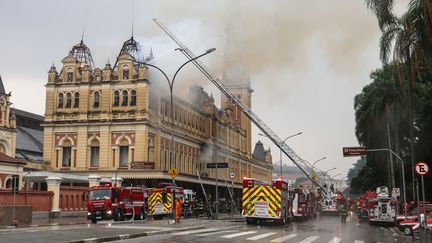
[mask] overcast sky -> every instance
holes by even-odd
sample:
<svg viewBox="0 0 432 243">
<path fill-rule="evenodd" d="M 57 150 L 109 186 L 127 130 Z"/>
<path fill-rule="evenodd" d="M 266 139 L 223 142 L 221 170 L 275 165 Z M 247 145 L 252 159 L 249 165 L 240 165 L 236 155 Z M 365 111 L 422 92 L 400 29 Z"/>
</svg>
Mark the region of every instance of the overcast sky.
<svg viewBox="0 0 432 243">
<path fill-rule="evenodd" d="M 253 89 L 252 110 L 283 139 L 301 131 L 302 135 L 288 139 L 287 143 L 303 158 L 311 162 L 326 156 L 317 166 L 324 170 L 337 167 L 333 175 L 340 173 L 345 175 L 357 158 L 343 158 L 342 147 L 359 145 L 354 133 L 355 126 L 353 100 L 355 95 L 361 92 L 362 87 L 370 82 L 369 73 L 380 66 L 378 41 L 380 34 L 375 16 L 367 10 L 363 0 L 265 0 L 219 1 L 194 0 L 157 1 L 109 0 L 73 1 L 53 0 L 31 1 L 33 0 L 0 1 L 0 73 L 7 92 L 11 91 L 14 107 L 39 114 L 44 114 L 45 96 L 45 85 L 47 81 L 47 72 L 53 63 L 60 69 L 62 59 L 74 44 L 79 42 L 84 31 L 84 41 L 90 49 L 96 66 L 103 68 L 108 59 L 113 64 L 122 45 L 132 34 L 132 19 L 134 23 L 134 37 L 142 46 L 146 56 L 152 47 L 155 58 L 154 63 L 171 73 L 185 61 L 184 57 L 173 49 L 177 47 L 151 20 L 156 17 L 162 22 L 197 55 L 212 47 L 218 49 L 201 60 L 219 77 L 232 66 L 242 65 L 249 68 L 251 83 Z M 191 84 L 202 84 L 208 92 L 213 92 L 218 101 L 218 92 L 192 65 L 183 70 L 176 82 L 175 92 L 182 96 Z M 266 148 L 271 147 L 274 163 L 279 161 L 279 151 L 267 138 L 258 136 L 258 129 L 254 128 L 253 141 L 261 140 Z M 408 0 L 398 1 L 397 9 L 404 9 Z M 283 157 L 284 163 L 290 164 L 288 157 Z M 150 73 L 155 81 L 158 73 Z"/>
</svg>

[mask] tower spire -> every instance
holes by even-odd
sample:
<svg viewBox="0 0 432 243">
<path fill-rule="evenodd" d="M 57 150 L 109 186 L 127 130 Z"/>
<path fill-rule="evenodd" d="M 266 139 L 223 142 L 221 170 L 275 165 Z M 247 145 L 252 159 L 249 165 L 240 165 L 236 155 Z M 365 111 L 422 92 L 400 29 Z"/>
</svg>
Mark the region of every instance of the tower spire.
<svg viewBox="0 0 432 243">
<path fill-rule="evenodd" d="M 84 6 L 83 13 L 82 22 L 83 20 L 82 25 L 82 30 L 81 43 L 83 43 L 84 36 L 85 30 L 86 14 L 87 4 L 87 0 L 84 0 Z"/>
<path fill-rule="evenodd" d="M 134 33 L 134 0 L 132 0 L 131 5 L 131 16 L 132 14 L 131 19 L 131 36 L 133 39 Z"/>
</svg>

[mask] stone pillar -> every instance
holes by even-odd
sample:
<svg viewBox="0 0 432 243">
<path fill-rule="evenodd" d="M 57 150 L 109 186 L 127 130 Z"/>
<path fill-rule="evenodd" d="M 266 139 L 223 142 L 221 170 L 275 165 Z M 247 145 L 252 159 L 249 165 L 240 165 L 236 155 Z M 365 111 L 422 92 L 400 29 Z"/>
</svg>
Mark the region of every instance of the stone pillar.
<svg viewBox="0 0 432 243">
<path fill-rule="evenodd" d="M 119 177 L 115 178 L 117 177 L 113 177 L 112 176 L 111 181 L 113 188 L 114 186 L 121 187 L 123 179 Z"/>
<path fill-rule="evenodd" d="M 100 179 L 101 181 L 101 177 L 95 174 L 93 174 L 89 176 L 88 179 L 89 183 L 89 187 L 95 186 L 99 185 Z"/>
<path fill-rule="evenodd" d="M 49 176 L 49 177 L 45 179 L 47 183 L 47 191 L 52 191 L 54 194 L 52 204 L 51 217 L 56 218 L 54 217 L 59 217 L 60 213 L 60 200 L 59 202 L 60 196 L 60 187 L 62 179 L 62 178 L 55 176 Z"/>
</svg>

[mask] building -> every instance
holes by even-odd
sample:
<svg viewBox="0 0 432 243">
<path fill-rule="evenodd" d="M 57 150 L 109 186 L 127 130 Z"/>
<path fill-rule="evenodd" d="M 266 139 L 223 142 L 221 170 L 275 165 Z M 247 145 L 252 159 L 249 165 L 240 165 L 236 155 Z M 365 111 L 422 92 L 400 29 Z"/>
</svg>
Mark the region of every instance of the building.
<svg viewBox="0 0 432 243">
<path fill-rule="evenodd" d="M 136 61 L 138 49 L 137 44 L 133 37 L 124 43 L 114 65 L 107 63 L 102 69 L 94 66 L 89 48 L 82 41 L 75 46 L 62 61 L 62 66 L 58 72 L 53 64 L 48 73 L 48 81 L 46 85 L 46 103 L 44 129 L 44 148 L 43 155 L 51 170 L 85 175 L 96 174 L 103 177 L 122 177 L 126 183 L 135 185 L 140 184 L 153 187 L 156 182 L 172 179 L 167 172 L 170 168 L 171 149 L 174 149 L 174 158 L 176 166 L 180 173 L 176 179 L 179 185 L 189 186 L 198 185 L 200 175 L 201 182 L 207 185 L 213 185 L 216 174 L 215 169 L 207 169 L 206 164 L 212 162 L 227 162 L 230 168 L 218 170 L 218 177 L 224 182 L 228 177 L 229 172 L 234 171 L 238 175 L 235 179 L 236 187 L 240 187 L 242 176 L 249 176 L 264 180 L 270 179 L 272 169 L 271 156 L 264 160 L 253 158 L 251 151 L 251 121 L 228 101 L 223 98 L 219 109 L 214 103 L 214 98 L 199 87 L 191 87 L 188 100 L 174 96 L 173 114 L 175 146 L 171 146 L 170 105 L 169 92 L 151 79 L 160 75 L 157 70 Z M 225 75 L 224 81 L 233 94 L 245 104 L 250 106 L 252 90 L 248 79 L 240 80 L 230 80 L 231 76 Z"/>
</svg>

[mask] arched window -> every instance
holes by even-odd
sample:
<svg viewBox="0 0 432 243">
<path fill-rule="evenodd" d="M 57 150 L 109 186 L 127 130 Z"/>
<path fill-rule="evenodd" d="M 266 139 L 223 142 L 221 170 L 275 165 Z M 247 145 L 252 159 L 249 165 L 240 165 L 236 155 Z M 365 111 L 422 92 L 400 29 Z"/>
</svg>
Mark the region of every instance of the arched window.
<svg viewBox="0 0 432 243">
<path fill-rule="evenodd" d="M 115 90 L 117 91 L 114 91 L 113 104 L 113 106 L 119 106 L 119 102 L 120 98 L 119 99 L 120 94 L 119 91 Z"/>
<path fill-rule="evenodd" d="M 100 93 L 97 91 L 96 90 L 93 94 L 93 108 L 99 108 L 100 102 Z"/>
<path fill-rule="evenodd" d="M 100 151 L 99 141 L 96 139 L 94 139 L 91 144 L 90 151 L 90 166 L 93 167 L 98 167 L 99 163 L 99 149 Z"/>
<path fill-rule="evenodd" d="M 71 105 L 72 97 L 71 93 L 67 93 L 66 96 L 66 103 L 65 107 L 67 108 L 71 108 Z"/>
<path fill-rule="evenodd" d="M 123 90 L 122 93 L 122 106 L 127 106 L 128 104 L 128 92 L 127 90 Z"/>
<path fill-rule="evenodd" d="M 136 106 L 136 90 L 132 90 L 131 93 L 131 97 L 130 106 Z"/>
<path fill-rule="evenodd" d="M 129 144 L 128 140 L 124 138 L 124 139 L 121 140 L 119 148 L 119 163 L 120 167 L 126 167 L 128 166 L 129 154 Z"/>
<path fill-rule="evenodd" d="M 62 166 L 65 167 L 70 167 L 71 165 L 71 161 L 72 157 L 71 155 L 72 149 L 71 144 L 69 140 L 67 140 L 63 143 L 62 154 Z"/>
<path fill-rule="evenodd" d="M 72 107 L 77 108 L 79 107 L 79 100 L 80 96 L 79 98 L 80 95 L 77 91 L 74 95 L 74 106 Z"/>
<path fill-rule="evenodd" d="M 123 71 L 123 78 L 124 80 L 128 80 L 129 78 L 129 66 L 127 65 L 125 65 L 122 67 Z"/>
<path fill-rule="evenodd" d="M 63 93 L 59 93 L 58 96 L 58 108 L 63 108 L 64 102 L 64 95 Z"/>
</svg>

